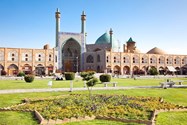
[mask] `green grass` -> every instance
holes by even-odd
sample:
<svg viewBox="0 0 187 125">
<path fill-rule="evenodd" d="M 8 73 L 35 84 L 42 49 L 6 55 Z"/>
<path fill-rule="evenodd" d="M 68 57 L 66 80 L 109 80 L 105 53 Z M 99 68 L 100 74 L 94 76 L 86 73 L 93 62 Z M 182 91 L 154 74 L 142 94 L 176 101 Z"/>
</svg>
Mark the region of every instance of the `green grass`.
<svg viewBox="0 0 187 125">
<path fill-rule="evenodd" d="M 0 125 L 37 125 L 38 123 L 36 119 L 34 117 L 33 113 L 29 112 L 18 112 L 9 111 L 5 112 L 0 112 Z"/>
<path fill-rule="evenodd" d="M 167 89 L 141 89 L 119 90 L 111 90 L 93 91 L 93 94 L 122 94 L 134 96 L 144 96 L 163 97 L 165 101 L 180 105 L 187 106 L 187 89 L 183 88 L 169 88 Z M 71 94 L 68 92 L 46 92 L 44 93 L 28 93 L 6 94 L 0 94 L 0 107 L 4 107 L 21 103 L 21 100 L 25 98 L 40 98 L 52 96 L 56 96 L 66 94 Z M 19 125 L 25 124 L 25 121 L 33 125 L 37 124 L 36 120 L 33 117 L 32 113 L 10 112 L 0 112 L 0 125 L 16 125 L 16 123 L 20 123 Z M 47 84 L 49 80 L 36 80 L 32 83 L 25 83 L 24 81 L 18 80 L 1 80 L 0 83 L 0 88 L 1 90 L 6 89 L 20 89 L 41 88 L 48 88 Z M 179 125 L 185 125 L 186 122 L 187 124 L 187 112 L 172 112 L 172 114 L 168 113 L 163 113 L 159 114 L 159 116 L 157 120 L 158 125 L 169 125 L 172 123 Z M 117 86 L 150 86 L 159 85 L 159 82 L 165 81 L 167 79 L 140 79 L 136 80 L 130 79 L 112 79 L 112 81 L 116 81 L 118 82 Z M 92 125 L 96 125 L 100 124 L 107 125 L 111 123 L 113 125 L 119 125 L 122 123 L 118 122 L 111 122 L 100 120 L 95 120 L 91 121 L 87 121 L 75 123 L 69 123 L 65 125 L 73 125 L 77 124 L 82 125 L 90 124 Z M 51 88 L 68 88 L 69 86 L 69 81 L 53 81 L 53 87 Z M 79 80 L 75 80 L 74 83 L 74 87 L 83 87 L 83 81 Z M 88 91 L 74 91 L 73 94 L 88 94 Z M 172 80 L 187 80 L 187 78 L 176 78 Z M 99 84 L 95 86 L 98 87 L 104 86 Z M 20 122 L 14 122 L 14 118 L 15 119 Z M 22 116 L 26 116 L 23 120 Z M 185 85 L 187 85 L 187 82 L 184 82 Z M 167 120 L 167 118 L 170 118 L 170 120 Z M 166 121 L 169 121 L 169 123 L 166 123 Z M 185 118 L 183 119 L 181 121 L 181 118 Z M 127 125 L 131 125 L 133 124 L 129 124 Z M 171 116 L 173 117 L 168 117 Z"/>
<path fill-rule="evenodd" d="M 157 118 L 157 123 L 156 121 L 157 125 L 186 125 L 187 123 L 187 119 L 186 121 L 187 117 L 187 112 L 166 112 L 164 113 L 160 113 Z"/>
<path fill-rule="evenodd" d="M 48 81 L 49 83 L 50 79 L 43 79 L 41 80 L 35 79 L 34 82 L 30 83 L 27 83 L 23 80 L 1 80 L 0 83 L 0 90 L 11 89 L 24 89 L 41 88 L 49 88 L 48 85 Z M 118 82 L 117 86 L 151 86 L 158 86 L 160 82 L 166 81 L 166 79 L 139 79 L 135 80 L 133 79 L 129 79 L 113 78 L 112 81 L 114 81 Z M 52 88 L 69 88 L 70 86 L 70 81 L 65 80 L 61 81 L 54 81 L 53 79 L 53 84 Z M 83 81 L 80 79 L 75 79 L 73 83 L 73 87 L 83 87 L 84 85 Z M 187 80 L 187 78 L 174 78 L 171 80 Z M 105 85 L 101 84 L 98 84 L 94 87 L 102 87 Z M 187 81 L 186 81 L 182 84 L 187 85 Z M 113 85 L 111 84 L 107 85 L 109 86 L 109 87 Z"/>
</svg>

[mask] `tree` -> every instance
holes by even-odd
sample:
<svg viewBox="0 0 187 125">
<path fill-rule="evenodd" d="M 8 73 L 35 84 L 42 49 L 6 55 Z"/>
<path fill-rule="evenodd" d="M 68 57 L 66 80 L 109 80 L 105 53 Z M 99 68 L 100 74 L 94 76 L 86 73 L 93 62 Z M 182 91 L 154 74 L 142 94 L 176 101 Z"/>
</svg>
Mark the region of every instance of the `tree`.
<svg viewBox="0 0 187 125">
<path fill-rule="evenodd" d="M 158 72 L 156 68 L 154 67 L 152 67 L 149 71 L 150 75 L 158 75 Z"/>
<path fill-rule="evenodd" d="M 87 72 L 81 72 L 80 75 L 83 79 L 83 81 L 87 81 L 86 84 L 89 92 L 89 96 L 91 100 L 92 91 L 92 87 L 95 86 L 98 81 L 98 79 L 93 76 L 95 73 L 94 71 L 89 71 Z"/>
</svg>

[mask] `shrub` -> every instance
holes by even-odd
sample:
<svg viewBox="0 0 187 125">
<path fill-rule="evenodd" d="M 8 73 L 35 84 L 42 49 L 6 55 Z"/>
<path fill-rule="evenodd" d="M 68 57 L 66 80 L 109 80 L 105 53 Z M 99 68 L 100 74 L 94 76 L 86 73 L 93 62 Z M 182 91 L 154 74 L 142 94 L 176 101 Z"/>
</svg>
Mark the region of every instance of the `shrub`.
<svg viewBox="0 0 187 125">
<path fill-rule="evenodd" d="M 24 78 L 25 81 L 29 83 L 33 82 L 34 80 L 34 76 L 32 75 L 25 75 Z"/>
<path fill-rule="evenodd" d="M 103 82 L 110 82 L 111 80 L 111 75 L 107 74 L 104 74 L 100 75 L 100 81 Z"/>
<path fill-rule="evenodd" d="M 156 68 L 152 67 L 149 71 L 150 75 L 158 75 L 158 72 Z"/>
<path fill-rule="evenodd" d="M 65 72 L 65 79 L 68 80 L 74 80 L 75 78 L 75 73 L 73 72 Z"/>
<path fill-rule="evenodd" d="M 1 73 L 2 76 L 5 76 L 7 74 L 5 70 L 2 70 Z"/>
<path fill-rule="evenodd" d="M 98 79 L 97 78 L 93 78 L 91 79 L 86 83 L 88 87 L 92 87 L 95 86 L 98 81 Z"/>
<path fill-rule="evenodd" d="M 17 76 L 20 77 L 25 76 L 25 73 L 23 72 L 19 72 Z"/>
</svg>

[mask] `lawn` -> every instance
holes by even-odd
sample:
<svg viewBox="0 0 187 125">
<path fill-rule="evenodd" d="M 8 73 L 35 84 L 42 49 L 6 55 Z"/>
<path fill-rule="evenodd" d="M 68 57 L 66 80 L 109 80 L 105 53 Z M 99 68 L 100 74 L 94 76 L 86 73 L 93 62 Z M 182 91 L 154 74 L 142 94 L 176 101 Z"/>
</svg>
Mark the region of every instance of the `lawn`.
<svg viewBox="0 0 187 125">
<path fill-rule="evenodd" d="M 27 83 L 23 80 L 0 80 L 0 90 L 11 89 L 23 89 L 40 88 L 49 88 L 48 83 L 51 79 L 41 79 L 39 80 L 37 79 L 33 81 L 35 82 L 29 83 Z M 114 78 L 110 81 L 113 81 L 118 82 L 117 86 L 122 86 L 120 87 L 129 86 L 158 86 L 160 82 L 166 81 L 166 77 L 165 79 L 161 78 L 163 79 L 136 79 L 138 80 L 130 79 Z M 57 81 L 53 80 L 53 84 L 52 88 L 69 88 L 70 86 L 70 81 L 65 80 L 61 81 Z M 82 80 L 80 79 L 75 79 L 73 82 L 73 87 L 84 87 L 84 84 Z M 186 80 L 183 84 L 187 86 L 187 78 L 174 78 L 171 80 Z M 98 84 L 94 87 L 102 87 L 105 85 L 99 84 Z M 107 85 L 109 86 L 109 87 L 113 85 L 111 84 Z"/>
<path fill-rule="evenodd" d="M 180 105 L 187 106 L 187 94 L 185 94 L 187 90 L 182 88 L 178 89 L 170 88 L 172 89 L 141 89 L 121 90 L 111 90 L 93 91 L 93 94 L 121 94 L 135 96 L 148 96 L 159 97 L 163 97 L 165 101 Z M 69 92 L 49 92 L 47 93 L 34 93 L 14 94 L 1 94 L 0 97 L 0 107 L 10 106 L 11 105 L 15 104 L 20 103 L 22 99 L 27 98 L 39 98 L 53 96 L 68 94 L 69 94 Z M 14 113 L 10 112 L 1 112 L 0 114 L 0 118 L 1 124 L 15 125 L 16 122 L 14 122 L 15 119 L 19 119 L 21 124 L 21 122 L 25 122 L 24 120 L 35 125 L 35 121 L 33 118 L 32 114 L 28 113 L 21 113 L 21 114 L 17 112 Z M 170 122 L 164 123 L 161 121 L 167 121 L 168 116 L 171 116 L 170 113 L 162 113 L 158 118 L 158 124 L 161 125 L 171 125 L 168 123 L 180 123 L 178 122 L 185 123 L 187 123 L 187 119 L 186 116 L 187 112 L 172 112 L 172 119 L 170 119 Z M 88 121 L 76 123 L 69 123 L 65 125 L 73 125 L 78 124 L 83 125 L 90 124 L 94 125 L 99 124 L 107 125 L 110 124 L 114 125 L 121 124 L 123 123 L 117 122 L 113 122 L 98 120 L 94 120 L 92 121 Z M 76 94 L 88 94 L 88 92 L 86 91 L 75 91 L 77 92 L 72 92 L 70 93 Z M 28 116 L 24 118 L 24 119 L 25 120 L 21 119 L 22 115 Z M 180 118 L 184 118 L 182 122 Z"/>
</svg>

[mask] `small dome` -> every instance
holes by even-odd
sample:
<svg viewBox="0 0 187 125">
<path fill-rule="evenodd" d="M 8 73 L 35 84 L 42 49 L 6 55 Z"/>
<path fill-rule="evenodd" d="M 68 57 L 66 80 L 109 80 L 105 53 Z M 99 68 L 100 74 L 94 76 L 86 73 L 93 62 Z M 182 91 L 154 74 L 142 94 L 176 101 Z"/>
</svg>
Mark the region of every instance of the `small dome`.
<svg viewBox="0 0 187 125">
<path fill-rule="evenodd" d="M 105 33 L 98 38 L 95 43 L 96 44 L 110 44 L 110 34 L 107 32 Z M 113 34 L 112 36 L 112 43 L 113 49 L 114 51 L 118 51 L 118 43 L 119 45 L 118 40 L 115 39 Z"/>
<path fill-rule="evenodd" d="M 148 51 L 147 54 L 166 54 L 164 51 L 156 47 L 154 47 L 154 48 Z"/>
</svg>

